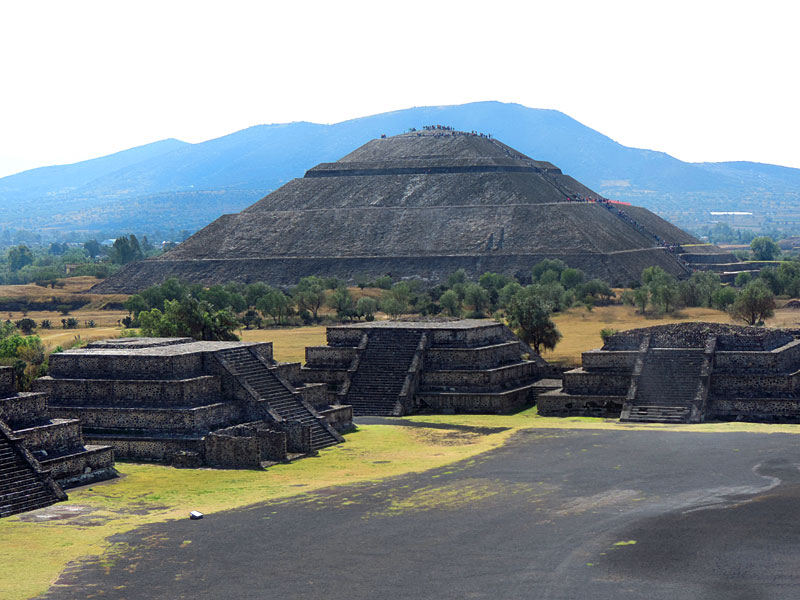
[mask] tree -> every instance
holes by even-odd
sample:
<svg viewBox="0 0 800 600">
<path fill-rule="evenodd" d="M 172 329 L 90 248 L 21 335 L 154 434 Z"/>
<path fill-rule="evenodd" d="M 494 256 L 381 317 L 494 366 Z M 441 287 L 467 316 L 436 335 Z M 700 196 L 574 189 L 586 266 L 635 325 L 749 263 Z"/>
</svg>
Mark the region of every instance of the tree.
<svg viewBox="0 0 800 600">
<path fill-rule="evenodd" d="M 744 271 L 737 274 L 735 280 L 734 285 L 737 287 L 745 287 L 752 279 L 752 275 L 748 272 Z"/>
<path fill-rule="evenodd" d="M 456 292 L 452 290 L 446 290 L 439 299 L 439 301 L 442 307 L 450 316 L 457 317 L 461 315 L 461 303 Z"/>
<path fill-rule="evenodd" d="M 356 312 L 359 317 L 363 317 L 365 320 L 370 321 L 374 320 L 374 315 L 378 308 L 378 302 L 373 298 L 367 296 L 363 296 L 358 301 L 356 305 Z"/>
<path fill-rule="evenodd" d="M 293 289 L 291 293 L 300 310 L 306 310 L 311 312 L 314 320 L 318 320 L 318 312 L 326 300 L 325 288 L 322 280 L 316 276 L 309 276 L 300 279 L 297 286 Z"/>
<path fill-rule="evenodd" d="M 642 286 L 634 290 L 633 297 L 633 301 L 636 306 L 640 308 L 640 314 L 645 314 L 646 308 L 650 301 L 650 292 L 648 288 L 644 286 Z"/>
<path fill-rule="evenodd" d="M 215 311 L 214 307 L 207 303 L 190 297 L 183 300 L 165 300 L 165 309 L 163 313 L 158 309 L 154 309 L 140 313 L 139 317 L 142 335 L 157 337 L 191 337 L 198 340 L 223 341 L 239 341 L 234 332 L 239 326 L 239 322 L 234 314 L 226 309 Z"/>
<path fill-rule="evenodd" d="M 28 265 L 32 264 L 34 259 L 33 254 L 29 247 L 21 244 L 21 245 L 9 249 L 7 256 L 8 266 L 11 271 L 17 271 Z"/>
<path fill-rule="evenodd" d="M 292 312 L 291 299 L 278 289 L 266 285 L 266 289 L 256 303 L 256 306 L 261 313 L 272 317 L 274 324 L 278 325 L 286 320 Z"/>
<path fill-rule="evenodd" d="M 484 312 L 490 305 L 490 300 L 488 291 L 483 287 L 474 283 L 469 283 L 465 290 L 465 300 L 466 304 L 473 307 L 472 317 L 480 317 L 484 316 Z"/>
<path fill-rule="evenodd" d="M 772 316 L 776 305 L 774 294 L 768 286 L 763 280 L 757 279 L 750 283 L 738 293 L 730 311 L 731 316 L 735 319 L 743 321 L 749 325 L 763 324 L 764 320 Z"/>
<path fill-rule="evenodd" d="M 729 306 L 733 304 L 736 298 L 736 291 L 730 287 L 720 287 L 712 293 L 711 306 L 718 310 L 727 310 Z"/>
<path fill-rule="evenodd" d="M 342 285 L 335 289 L 328 302 L 329 306 L 336 310 L 338 320 L 351 319 L 356 315 L 356 303 L 347 287 Z"/>
<path fill-rule="evenodd" d="M 642 275 L 642 279 L 643 287 L 647 286 L 650 296 L 650 301 L 659 307 L 662 311 L 667 313 L 672 311 L 678 298 L 678 287 L 677 280 L 658 266 L 652 266 L 643 270 Z"/>
<path fill-rule="evenodd" d="M 101 254 L 101 247 L 96 239 L 92 239 L 84 242 L 83 246 L 84 248 L 91 258 L 95 258 Z"/>
<path fill-rule="evenodd" d="M 580 269 L 566 268 L 561 273 L 560 278 L 560 282 L 563 287 L 568 290 L 576 287 L 583 283 L 584 279 L 584 274 Z"/>
<path fill-rule="evenodd" d="M 509 323 L 519 338 L 530 345 L 540 355 L 542 348 L 553 350 L 560 339 L 561 335 L 550 317 L 551 313 L 551 306 L 539 296 L 533 288 L 529 286 L 514 296 L 509 305 L 508 313 Z"/>
<path fill-rule="evenodd" d="M 769 261 L 773 260 L 780 255 L 780 248 L 770 237 L 764 236 L 754 238 L 751 242 L 750 247 L 755 260 L 764 261 Z"/>
<path fill-rule="evenodd" d="M 386 313 L 393 319 L 395 319 L 401 315 L 407 309 L 394 295 L 390 294 L 382 298 L 380 305 L 382 310 Z"/>
<path fill-rule="evenodd" d="M 121 236 L 115 240 L 110 253 L 111 261 L 116 264 L 124 265 L 145 258 L 138 240 L 133 233 L 129 236 Z"/>
</svg>

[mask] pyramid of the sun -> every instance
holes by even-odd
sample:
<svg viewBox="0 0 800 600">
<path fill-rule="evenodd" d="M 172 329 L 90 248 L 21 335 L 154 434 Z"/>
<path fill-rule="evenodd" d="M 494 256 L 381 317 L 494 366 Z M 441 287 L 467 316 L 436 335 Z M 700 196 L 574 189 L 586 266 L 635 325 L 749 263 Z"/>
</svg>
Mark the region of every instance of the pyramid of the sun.
<svg viewBox="0 0 800 600">
<path fill-rule="evenodd" d="M 697 243 L 696 239 L 643 208 L 594 201 L 600 196 L 547 162 L 536 161 L 487 136 L 451 131 L 429 130 L 372 140 L 335 163 L 321 163 L 238 214 L 224 215 L 174 249 L 157 258 L 133 264 L 94 289 L 99 292 L 132 292 L 174 277 L 208 285 L 228 281 L 292 284 L 305 275 L 335 276 L 349 280 L 358 276 L 416 277 L 438 281 L 461 267 L 474 277 L 488 271 L 508 273 L 526 272 L 543 258 L 558 258 L 594 277 L 600 277 L 614 284 L 626 284 L 638 278 L 643 268 L 655 264 L 678 276 L 687 269 L 674 253 L 675 245 Z"/>
</svg>

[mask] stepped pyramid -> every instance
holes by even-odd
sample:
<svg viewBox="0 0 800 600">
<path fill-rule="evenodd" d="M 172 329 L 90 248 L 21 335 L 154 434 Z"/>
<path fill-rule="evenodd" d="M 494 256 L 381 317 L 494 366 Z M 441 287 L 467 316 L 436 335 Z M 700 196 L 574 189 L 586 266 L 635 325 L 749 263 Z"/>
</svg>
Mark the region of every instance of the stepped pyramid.
<svg viewBox="0 0 800 600">
<path fill-rule="evenodd" d="M 606 202 L 601 197 L 548 162 L 534 160 L 487 136 L 438 128 L 372 140 L 335 163 L 321 163 L 238 214 L 224 215 L 165 255 L 130 265 L 92 290 L 99 293 L 131 293 L 174 277 L 206 285 L 234 280 L 243 282 L 266 281 L 273 284 L 290 284 L 307 275 L 334 276 L 352 281 L 355 276 L 413 276 L 438 282 L 461 267 L 474 277 L 488 271 L 523 274 L 543 258 L 558 258 L 594 277 L 601 277 L 613 284 L 626 284 L 638 278 L 643 268 L 656 264 L 676 276 L 688 273 L 688 267 L 678 256 L 680 244 L 696 244 L 698 240 L 643 208 Z"/>
</svg>

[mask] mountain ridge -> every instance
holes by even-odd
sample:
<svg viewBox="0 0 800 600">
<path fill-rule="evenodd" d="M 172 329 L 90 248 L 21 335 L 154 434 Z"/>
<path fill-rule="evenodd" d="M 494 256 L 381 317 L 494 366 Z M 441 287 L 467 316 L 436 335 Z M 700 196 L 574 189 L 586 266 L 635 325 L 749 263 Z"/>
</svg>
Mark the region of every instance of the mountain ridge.
<svg viewBox="0 0 800 600">
<path fill-rule="evenodd" d="M 414 107 L 325 125 L 305 121 L 257 125 L 194 145 L 169 139 L 70 165 L 44 167 L 0 178 L 0 227 L 98 229 L 127 222 L 127 230 L 141 230 L 140 225 L 154 221 L 150 213 L 164 209 L 164 201 L 172 207 L 167 215 L 160 212 L 157 221 L 168 219 L 178 227 L 196 228 L 225 212 L 238 212 L 253 202 L 253 196 L 266 194 L 322 162 L 332 162 L 371 139 L 437 123 L 468 131 L 482 131 L 538 161 L 548 161 L 606 197 L 640 204 L 687 228 L 702 221 L 710 210 L 765 210 L 764 198 L 793 207 L 800 199 L 800 169 L 745 161 L 714 163 L 685 163 L 661 151 L 626 147 L 559 111 L 491 101 L 449 106 Z M 135 213 L 125 214 L 126 202 L 137 205 Z"/>
</svg>

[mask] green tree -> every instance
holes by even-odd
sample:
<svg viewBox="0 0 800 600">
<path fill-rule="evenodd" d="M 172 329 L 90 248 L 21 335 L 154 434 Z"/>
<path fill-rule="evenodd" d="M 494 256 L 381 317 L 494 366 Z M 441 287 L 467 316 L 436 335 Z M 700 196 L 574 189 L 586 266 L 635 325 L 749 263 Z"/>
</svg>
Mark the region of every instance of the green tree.
<svg viewBox="0 0 800 600">
<path fill-rule="evenodd" d="M 463 284 L 467 283 L 467 275 L 465 270 L 462 268 L 456 271 L 448 276 L 447 283 L 447 287 L 451 289 L 457 284 Z"/>
<path fill-rule="evenodd" d="M 519 338 L 530 345 L 537 354 L 541 354 L 542 349 L 554 349 L 561 336 L 550 316 L 552 311 L 551 305 L 541 298 L 531 286 L 514 295 L 509 305 L 508 313 L 509 323 Z"/>
<path fill-rule="evenodd" d="M 780 255 L 780 247 L 769 237 L 765 236 L 761 236 L 753 239 L 750 244 L 751 251 L 755 260 L 764 261 L 772 261 Z"/>
<path fill-rule="evenodd" d="M 110 255 L 112 263 L 123 265 L 143 259 L 144 255 L 138 240 L 134 234 L 130 234 L 130 236 L 122 236 L 116 239 L 111 249 Z"/>
<path fill-rule="evenodd" d="M 314 320 L 318 320 L 318 314 L 319 310 L 324 304 L 326 300 L 325 288 L 322 280 L 316 276 L 309 276 L 301 279 L 296 287 L 292 291 L 292 295 L 299 309 L 311 312 Z"/>
<path fill-rule="evenodd" d="M 563 287 L 568 290 L 576 287 L 583 283 L 585 277 L 583 272 L 579 269 L 571 268 L 566 268 L 561 273 L 560 278 L 560 282 Z"/>
<path fill-rule="evenodd" d="M 100 255 L 102 251 L 100 244 L 98 243 L 96 239 L 92 239 L 84 242 L 83 247 L 91 258 L 94 258 Z"/>
<path fill-rule="evenodd" d="M 763 324 L 764 320 L 772 316 L 776 305 L 774 294 L 764 281 L 760 279 L 756 279 L 750 283 L 738 293 L 734 302 L 730 309 L 731 316 L 735 319 L 744 321 L 746 324 L 751 325 Z"/>
<path fill-rule="evenodd" d="M 346 286 L 342 285 L 335 289 L 328 301 L 329 306 L 336 310 L 338 320 L 351 319 L 356 316 L 356 303 L 352 295 Z"/>
<path fill-rule="evenodd" d="M 404 313 L 407 307 L 402 304 L 394 295 L 388 293 L 381 301 L 380 305 L 382 310 L 394 320 Z"/>
<path fill-rule="evenodd" d="M 272 318 L 275 326 L 285 322 L 292 312 L 291 299 L 278 289 L 269 286 L 265 286 L 266 288 L 256 303 L 256 308 L 263 314 L 268 315 Z"/>
<path fill-rule="evenodd" d="M 378 302 L 373 298 L 367 296 L 363 296 L 358 301 L 356 305 L 356 312 L 359 317 L 363 317 L 365 320 L 370 321 L 374 320 L 374 316 L 378 309 Z"/>
<path fill-rule="evenodd" d="M 712 293 L 711 306 L 718 310 L 727 310 L 729 306 L 733 304 L 736 298 L 736 291 L 730 287 L 720 287 Z"/>
<path fill-rule="evenodd" d="M 489 292 L 479 284 L 471 283 L 466 285 L 465 294 L 465 301 L 467 305 L 472 306 L 473 310 L 471 316 L 479 318 L 485 316 L 485 311 L 490 305 Z"/>
<path fill-rule="evenodd" d="M 678 299 L 678 284 L 676 279 L 658 266 L 652 266 L 643 270 L 642 275 L 642 279 L 643 287 L 647 286 L 650 296 L 650 301 L 662 311 L 668 313 L 673 310 Z"/>
<path fill-rule="evenodd" d="M 748 272 L 743 272 L 737 273 L 734 284 L 737 287 L 743 287 L 747 285 L 752 279 L 752 275 Z"/>
<path fill-rule="evenodd" d="M 158 309 L 154 309 L 140 313 L 139 317 L 142 335 L 157 337 L 191 337 L 198 340 L 223 341 L 237 341 L 238 339 L 234 332 L 240 325 L 235 315 L 227 309 L 217 310 L 208 303 L 190 297 L 181 301 L 177 300 L 165 300 L 165 309 L 163 313 Z"/>
<path fill-rule="evenodd" d="M 453 290 L 446 290 L 439 299 L 439 301 L 442 307 L 450 316 L 457 317 L 461 316 L 461 302 L 458 297 L 458 294 Z"/>
<path fill-rule="evenodd" d="M 24 267 L 33 263 L 34 257 L 30 248 L 22 244 L 10 249 L 7 254 L 7 258 L 9 270 L 14 271 L 18 271 Z"/>
<path fill-rule="evenodd" d="M 633 301 L 636 306 L 640 308 L 640 314 L 644 315 L 647 307 L 650 302 L 650 293 L 649 288 L 645 286 L 640 287 L 635 289 L 633 293 Z"/>
</svg>

